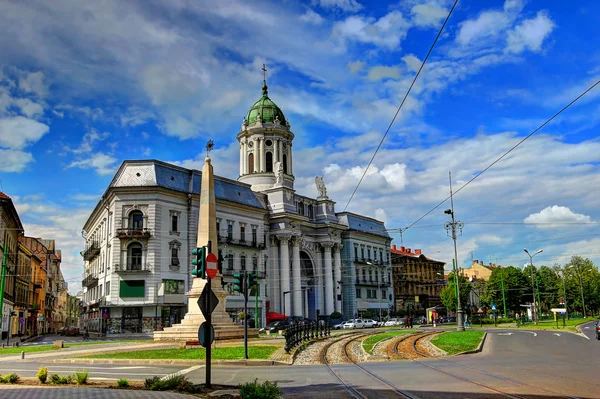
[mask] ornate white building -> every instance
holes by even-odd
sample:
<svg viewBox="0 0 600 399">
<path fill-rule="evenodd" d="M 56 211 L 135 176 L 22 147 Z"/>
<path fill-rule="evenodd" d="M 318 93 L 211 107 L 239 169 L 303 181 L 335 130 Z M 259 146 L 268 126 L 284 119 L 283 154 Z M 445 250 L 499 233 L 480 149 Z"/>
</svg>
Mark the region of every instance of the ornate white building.
<svg viewBox="0 0 600 399">
<path fill-rule="evenodd" d="M 281 109 L 270 99 L 264 81 L 261 98 L 249 110 L 236 137 L 240 145 L 240 175 L 236 181 L 215 176 L 215 193 L 217 205 L 217 226 L 224 284 L 231 294 L 227 300 L 227 309 L 234 317 L 243 307 L 243 298 L 232 290 L 232 275 L 242 270 L 258 272 L 260 287 L 257 300 L 250 301 L 249 308 L 253 314 L 256 301 L 263 325 L 267 311 L 313 319 L 337 311 L 352 318 L 361 311 L 381 308 L 388 311 L 392 302 L 390 248 L 391 240 L 382 222 L 349 212 L 335 213 L 335 202 L 329 198 L 322 178 L 316 177 L 317 198 L 297 195 L 294 189 L 293 160 L 293 132 Z M 87 313 L 84 322 L 92 331 L 108 327 L 108 332 L 145 331 L 179 322 L 186 312 L 185 294 L 191 286 L 191 249 L 195 247 L 198 219 L 201 172 L 153 160 L 124 161 L 85 225 L 86 249 L 81 253 L 85 261 L 83 302 Z M 220 165 L 214 164 L 217 175 Z"/>
</svg>

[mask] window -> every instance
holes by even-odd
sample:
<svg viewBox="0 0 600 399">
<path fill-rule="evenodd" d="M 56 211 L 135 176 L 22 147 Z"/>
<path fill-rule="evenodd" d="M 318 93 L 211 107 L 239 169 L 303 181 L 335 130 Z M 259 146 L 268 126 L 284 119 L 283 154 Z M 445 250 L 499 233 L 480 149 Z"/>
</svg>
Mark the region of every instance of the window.
<svg viewBox="0 0 600 399">
<path fill-rule="evenodd" d="M 298 210 L 298 214 L 300 215 L 304 215 L 304 204 L 301 200 L 298 204 L 297 208 Z"/>
<path fill-rule="evenodd" d="M 287 154 L 283 154 L 283 164 L 284 174 L 287 174 L 288 173 L 287 166 Z"/>
<path fill-rule="evenodd" d="M 232 238 L 233 240 L 233 224 L 229 224 L 227 230 L 227 238 L 231 240 Z"/>
<path fill-rule="evenodd" d="M 217 220 L 216 224 L 217 238 L 219 239 L 221 237 L 220 228 L 220 220 Z"/>
<path fill-rule="evenodd" d="M 362 271 L 363 282 L 366 282 L 366 272 L 364 268 Z"/>
<path fill-rule="evenodd" d="M 365 257 L 364 250 L 364 246 L 361 246 L 361 258 L 364 259 Z"/>
<path fill-rule="evenodd" d="M 177 247 L 172 247 L 171 250 L 171 265 L 178 266 L 179 266 L 180 262 L 179 264 L 178 254 L 179 250 Z"/>
<path fill-rule="evenodd" d="M 101 296 L 103 292 L 103 286 L 101 283 L 98 288 L 98 294 Z"/>
<path fill-rule="evenodd" d="M 266 152 L 266 157 L 265 155 L 266 163 L 266 172 L 273 172 L 273 156 L 271 152 L 269 151 L 270 152 Z"/>
<path fill-rule="evenodd" d="M 373 289 L 372 292 L 372 297 L 373 299 L 377 299 L 377 290 Z"/>
<path fill-rule="evenodd" d="M 357 299 L 361 299 L 361 291 L 363 291 L 359 288 L 357 288 L 356 291 L 356 297 Z"/>
<path fill-rule="evenodd" d="M 241 271 L 245 271 L 246 269 L 246 256 L 244 255 L 243 254 L 240 258 L 240 269 Z"/>
<path fill-rule="evenodd" d="M 137 210 L 130 213 L 130 218 L 129 220 L 130 224 L 130 228 L 134 229 L 139 230 L 143 229 L 143 213 Z"/>
<path fill-rule="evenodd" d="M 355 271 L 356 278 L 356 282 L 359 283 L 360 273 L 359 275 L 359 270 L 357 267 Z"/>
<path fill-rule="evenodd" d="M 371 299 L 372 298 L 371 294 L 371 290 L 369 289 L 367 289 L 367 299 Z"/>
<path fill-rule="evenodd" d="M 258 258 L 257 256 L 253 256 L 252 260 L 253 272 L 257 272 L 258 270 Z"/>
<path fill-rule="evenodd" d="M 374 249 L 374 260 L 377 261 L 377 251 L 378 250 Z"/>
<path fill-rule="evenodd" d="M 176 214 L 172 214 L 171 217 L 171 231 L 174 232 L 178 232 L 178 215 Z"/>
<path fill-rule="evenodd" d="M 105 296 L 109 296 L 110 294 L 110 281 L 108 281 L 107 283 L 106 281 L 105 290 Z"/>
<path fill-rule="evenodd" d="M 385 299 L 387 295 L 387 292 L 384 288 L 382 291 L 382 299 Z"/>
<path fill-rule="evenodd" d="M 367 250 L 368 256 L 369 261 L 371 258 L 371 249 L 372 248 L 368 247 L 368 252 Z"/>
<path fill-rule="evenodd" d="M 356 260 L 358 257 L 358 247 L 356 244 L 354 247 L 354 254 Z"/>
<path fill-rule="evenodd" d="M 372 282 L 373 280 L 372 274 L 372 270 L 369 270 L 369 281 Z"/>
<path fill-rule="evenodd" d="M 229 270 L 233 270 L 234 266 L 234 258 L 232 253 L 229 253 L 228 258 L 228 268 Z"/>
<path fill-rule="evenodd" d="M 257 227 L 252 226 L 252 245 L 256 247 L 257 245 Z"/>
<path fill-rule="evenodd" d="M 245 226 L 244 224 L 240 224 L 240 242 L 245 242 Z"/>
<path fill-rule="evenodd" d="M 314 217 L 313 206 L 314 205 L 310 204 L 308 206 L 308 217 L 311 219 L 315 218 Z"/>
<path fill-rule="evenodd" d="M 168 295 L 183 295 L 185 292 L 185 285 L 184 280 L 163 279 L 164 289 L 164 293 Z"/>
<path fill-rule="evenodd" d="M 128 246 L 127 265 L 127 270 L 142 270 L 142 245 L 139 243 L 133 243 Z"/>
<path fill-rule="evenodd" d="M 380 249 L 380 259 L 382 263 L 384 260 L 383 251 L 384 250 Z"/>
<path fill-rule="evenodd" d="M 248 156 L 248 173 L 254 173 L 254 158 L 253 153 L 250 153 Z"/>
</svg>

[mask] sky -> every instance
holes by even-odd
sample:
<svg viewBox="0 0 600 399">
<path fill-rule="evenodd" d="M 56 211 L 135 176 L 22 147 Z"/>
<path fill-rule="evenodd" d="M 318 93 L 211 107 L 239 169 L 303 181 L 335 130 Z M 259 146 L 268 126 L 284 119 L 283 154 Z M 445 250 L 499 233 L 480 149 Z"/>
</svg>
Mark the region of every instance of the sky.
<svg viewBox="0 0 600 399">
<path fill-rule="evenodd" d="M 55 239 L 63 254 L 62 270 L 72 292 L 80 289 L 83 269 L 81 228 L 124 159 L 157 159 L 200 170 L 207 139 L 214 139 L 213 163 L 216 175 L 238 178 L 239 148 L 235 138 L 247 110 L 261 96 L 262 64 L 266 64 L 270 98 L 281 107 L 294 133 L 295 188 L 299 194 L 317 197 L 314 176 L 322 176 L 339 212 L 345 209 L 352 193 L 454 2 L 443 0 L 366 1 L 357 0 L 261 1 L 224 0 L 220 2 L 172 0 L 77 2 L 64 0 L 23 2 L 0 0 L 0 153 L 0 190 L 14 199 L 27 235 Z M 452 264 L 453 247 L 445 229 L 447 203 L 418 220 L 449 195 L 449 171 L 455 191 L 600 78 L 599 1 L 460 1 L 347 210 L 384 220 L 396 245 L 422 249 L 426 255 Z M 474 259 L 522 267 L 529 260 L 522 248 L 545 250 L 534 259 L 534 264 L 564 264 L 576 253 L 600 263 L 600 165 L 600 87 L 596 88 L 454 196 L 455 216 L 465 224 L 458 241 L 458 265 L 465 267 Z"/>
</svg>

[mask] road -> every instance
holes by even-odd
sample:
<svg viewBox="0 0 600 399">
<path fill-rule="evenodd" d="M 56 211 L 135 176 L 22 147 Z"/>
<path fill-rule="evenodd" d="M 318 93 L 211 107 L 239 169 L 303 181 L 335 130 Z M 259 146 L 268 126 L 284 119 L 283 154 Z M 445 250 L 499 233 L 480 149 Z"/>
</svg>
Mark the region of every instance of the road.
<svg viewBox="0 0 600 399">
<path fill-rule="evenodd" d="M 600 363 L 600 343 L 595 338 L 591 322 L 581 327 L 587 337 L 570 333 L 546 331 L 508 330 L 489 330 L 484 349 L 480 354 L 433 359 L 362 364 L 364 368 L 385 382 L 378 381 L 354 365 L 344 364 L 334 366 L 336 371 L 365 397 L 383 399 L 401 396 L 390 389 L 390 385 L 407 393 L 414 398 L 489 398 L 512 397 L 533 399 L 567 397 L 600 398 L 600 380 L 596 379 Z M 323 365 L 308 366 L 247 367 L 233 366 L 213 366 L 212 382 L 216 384 L 233 385 L 256 379 L 276 381 L 281 387 L 287 398 L 349 398 L 353 397 L 339 380 Z M 51 373 L 70 374 L 73 370 L 87 368 L 91 378 L 112 379 L 124 378 L 135 379 L 144 379 L 154 375 L 163 375 L 180 372 L 196 383 L 204 382 L 205 370 L 203 366 L 145 365 L 106 365 L 75 363 L 63 364 L 45 364 Z M 15 372 L 24 377 L 34 376 L 40 362 L 32 361 L 15 364 L 0 364 L 0 373 Z"/>
</svg>

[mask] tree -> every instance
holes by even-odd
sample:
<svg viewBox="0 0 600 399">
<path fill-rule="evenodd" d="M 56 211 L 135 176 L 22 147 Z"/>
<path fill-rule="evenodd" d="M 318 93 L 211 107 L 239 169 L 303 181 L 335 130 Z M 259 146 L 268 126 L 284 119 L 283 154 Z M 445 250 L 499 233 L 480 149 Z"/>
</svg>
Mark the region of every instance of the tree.
<svg viewBox="0 0 600 399">
<path fill-rule="evenodd" d="M 579 311 L 583 311 L 582 296 L 582 292 L 581 288 L 583 288 L 583 298 L 585 302 L 586 311 L 591 310 L 592 312 L 597 311 L 600 307 L 600 300 L 598 296 L 600 289 L 600 273 L 597 268 L 589 258 L 584 258 L 580 256 L 573 256 L 570 261 L 564 266 L 565 280 L 567 291 L 567 305 L 571 311 L 575 309 Z"/>
<path fill-rule="evenodd" d="M 507 311 L 519 312 L 522 310 L 520 306 L 524 301 L 523 299 L 526 293 L 532 291 L 527 286 L 528 281 L 521 270 L 513 266 L 503 268 L 497 268 L 493 270 L 491 275 L 485 286 L 485 291 L 482 300 L 482 305 L 490 305 L 495 304 L 499 312 L 504 313 L 502 293 L 502 279 L 504 282 L 504 292 L 506 303 Z"/>
<path fill-rule="evenodd" d="M 448 275 L 448 285 L 442 289 L 440 294 L 442 302 L 448 311 L 455 312 L 457 311 L 456 282 L 453 272 Z M 470 283 L 465 276 L 459 275 L 459 281 L 461 305 L 464 310 L 469 301 L 469 297 L 472 287 Z"/>
</svg>

